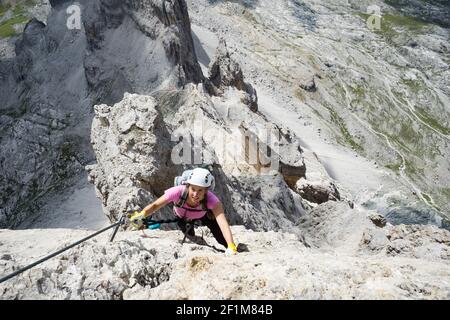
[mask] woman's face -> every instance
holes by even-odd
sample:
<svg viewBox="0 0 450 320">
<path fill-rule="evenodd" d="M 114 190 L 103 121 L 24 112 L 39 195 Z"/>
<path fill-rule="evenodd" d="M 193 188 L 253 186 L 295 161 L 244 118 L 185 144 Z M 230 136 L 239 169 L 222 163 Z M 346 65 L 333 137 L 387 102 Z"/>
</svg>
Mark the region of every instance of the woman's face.
<svg viewBox="0 0 450 320">
<path fill-rule="evenodd" d="M 191 203 L 195 203 L 196 204 L 203 200 L 207 191 L 207 188 L 193 185 L 189 185 L 189 198 Z"/>
</svg>

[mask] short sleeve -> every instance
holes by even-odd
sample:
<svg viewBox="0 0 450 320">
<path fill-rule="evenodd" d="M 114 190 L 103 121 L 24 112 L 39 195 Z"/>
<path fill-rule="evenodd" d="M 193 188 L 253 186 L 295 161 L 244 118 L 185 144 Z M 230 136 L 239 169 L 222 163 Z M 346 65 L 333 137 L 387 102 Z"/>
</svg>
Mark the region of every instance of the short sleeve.
<svg viewBox="0 0 450 320">
<path fill-rule="evenodd" d="M 170 188 L 165 191 L 164 194 L 166 201 L 171 202 L 178 202 L 182 194 L 182 192 L 185 187 L 183 186 L 176 186 L 171 188 Z"/>
<path fill-rule="evenodd" d="M 221 201 L 219 199 L 213 192 L 209 191 L 208 191 L 207 202 L 207 208 L 211 210 Z"/>
</svg>

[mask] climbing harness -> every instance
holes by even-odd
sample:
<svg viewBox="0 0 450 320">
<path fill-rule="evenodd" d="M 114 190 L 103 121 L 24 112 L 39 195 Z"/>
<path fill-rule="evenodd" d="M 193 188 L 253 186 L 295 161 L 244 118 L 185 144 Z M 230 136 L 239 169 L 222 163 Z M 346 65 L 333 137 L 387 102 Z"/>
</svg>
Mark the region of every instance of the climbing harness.
<svg viewBox="0 0 450 320">
<path fill-rule="evenodd" d="M 182 220 L 183 220 L 183 218 L 179 218 L 163 220 L 159 220 L 155 221 L 150 218 L 147 218 L 143 219 L 143 225 L 144 227 L 140 230 L 148 229 L 152 230 L 159 229 L 161 225 L 162 224 L 173 223 L 177 223 Z M 195 227 L 201 226 L 202 225 L 200 220 L 198 219 L 194 219 L 196 220 L 185 220 L 186 229 L 184 232 L 184 236 L 182 242 L 181 240 L 181 244 L 185 244 L 184 243 L 191 230 Z M 203 230 L 201 239 L 204 240 L 203 235 Z"/>
<path fill-rule="evenodd" d="M 186 239 L 189 234 L 190 231 L 194 229 L 194 227 L 202 225 L 200 220 L 193 220 L 189 221 L 186 221 L 186 230 L 184 234 L 183 241 L 182 239 L 181 244 L 185 244 L 184 243 Z M 201 239 L 204 240 L 203 237 L 203 232 L 202 230 L 202 235 Z"/>
<path fill-rule="evenodd" d="M 200 205 L 201 205 L 201 209 L 190 208 L 183 206 L 186 204 L 189 193 L 188 187 L 186 185 L 185 188 L 178 202 L 174 203 L 174 207 L 176 207 L 186 210 L 184 211 L 189 211 L 196 212 L 205 211 L 207 214 L 210 210 L 207 206 L 207 194 L 205 194 L 205 197 L 201 200 Z"/>
</svg>

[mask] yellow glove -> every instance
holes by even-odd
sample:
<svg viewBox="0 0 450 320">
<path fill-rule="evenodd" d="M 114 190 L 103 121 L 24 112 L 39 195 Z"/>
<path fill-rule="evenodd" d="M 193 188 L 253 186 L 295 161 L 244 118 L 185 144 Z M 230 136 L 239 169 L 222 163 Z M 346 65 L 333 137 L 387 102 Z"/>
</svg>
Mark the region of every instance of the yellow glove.
<svg viewBox="0 0 450 320">
<path fill-rule="evenodd" d="M 237 248 L 234 243 L 230 243 L 229 242 L 228 247 L 225 252 L 225 255 L 235 255 L 237 252 Z"/>
<path fill-rule="evenodd" d="M 131 216 L 129 220 L 132 227 L 138 230 L 142 229 L 144 225 L 143 224 L 143 220 L 145 217 L 143 209 L 142 211 L 138 212 L 137 211 Z"/>
</svg>

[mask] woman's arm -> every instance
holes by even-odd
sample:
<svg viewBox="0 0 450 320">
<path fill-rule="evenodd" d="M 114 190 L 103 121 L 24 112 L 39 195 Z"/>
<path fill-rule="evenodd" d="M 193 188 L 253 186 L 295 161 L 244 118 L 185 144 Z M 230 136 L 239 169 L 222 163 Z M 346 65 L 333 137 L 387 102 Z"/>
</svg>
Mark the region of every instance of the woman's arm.
<svg viewBox="0 0 450 320">
<path fill-rule="evenodd" d="M 164 195 L 160 197 L 152 203 L 145 207 L 142 211 L 144 213 L 144 217 L 150 216 L 151 215 L 156 211 L 163 207 L 170 202 L 168 201 L 167 201 Z"/>
<path fill-rule="evenodd" d="M 212 210 L 218 224 L 226 241 L 228 245 L 233 244 L 234 246 L 234 242 L 229 224 L 224 213 L 223 205 L 220 201 Z"/>
</svg>

